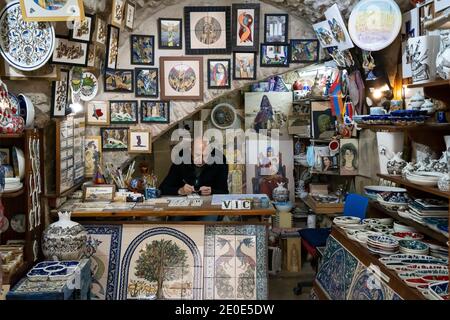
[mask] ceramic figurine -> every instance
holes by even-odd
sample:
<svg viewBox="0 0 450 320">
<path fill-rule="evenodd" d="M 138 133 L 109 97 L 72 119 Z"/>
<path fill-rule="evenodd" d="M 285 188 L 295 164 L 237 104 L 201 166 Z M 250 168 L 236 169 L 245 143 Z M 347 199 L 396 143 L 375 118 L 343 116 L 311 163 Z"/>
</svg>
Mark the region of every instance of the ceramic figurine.
<svg viewBox="0 0 450 320">
<path fill-rule="evenodd" d="M 272 196 L 274 201 L 277 202 L 285 202 L 289 200 L 289 191 L 285 186 L 284 188 L 284 183 L 276 183 L 279 185 L 273 191 Z"/>
<path fill-rule="evenodd" d="M 400 175 L 402 174 L 402 170 L 407 166 L 407 162 L 401 158 L 402 154 L 403 153 L 399 152 L 394 155 L 387 163 L 387 170 L 390 175 Z"/>
<path fill-rule="evenodd" d="M 71 213 L 66 211 L 67 212 L 58 212 L 59 220 L 56 222 L 49 225 L 43 234 L 42 249 L 43 253 L 47 260 L 78 260 L 84 255 L 87 238 L 87 233 L 83 226 L 76 222 L 70 220 Z"/>
<path fill-rule="evenodd" d="M 418 92 L 416 94 L 412 96 L 409 103 L 407 107 L 407 110 L 420 110 L 422 105 L 425 103 L 425 97 Z"/>
<path fill-rule="evenodd" d="M 422 112 L 423 111 L 427 111 L 427 114 L 433 114 L 435 112 L 435 108 L 434 104 L 431 99 L 425 99 L 425 101 L 421 107 Z"/>
</svg>

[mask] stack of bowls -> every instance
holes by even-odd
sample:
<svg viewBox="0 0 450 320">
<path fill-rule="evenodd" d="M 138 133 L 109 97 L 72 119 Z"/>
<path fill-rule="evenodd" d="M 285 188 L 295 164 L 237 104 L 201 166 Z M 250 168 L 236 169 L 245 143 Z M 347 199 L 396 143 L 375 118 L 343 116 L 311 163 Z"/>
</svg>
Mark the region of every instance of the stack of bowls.
<svg viewBox="0 0 450 320">
<path fill-rule="evenodd" d="M 385 192 L 402 193 L 407 193 L 407 190 L 403 188 L 392 187 L 386 186 L 365 186 L 364 188 L 366 196 L 372 200 L 377 200 L 378 194 L 387 193 Z"/>
<path fill-rule="evenodd" d="M 392 236 L 397 240 L 421 240 L 425 237 L 422 234 L 413 232 L 395 232 L 390 235 Z"/>
<path fill-rule="evenodd" d="M 367 246 L 369 250 L 373 253 L 383 255 L 390 255 L 398 252 L 399 246 L 399 242 L 392 237 L 391 236 L 381 235 L 369 235 L 367 238 Z"/>
<path fill-rule="evenodd" d="M 390 210 L 394 210 L 396 211 L 403 208 L 407 208 L 408 206 L 408 201 L 409 199 L 406 192 L 384 192 L 383 193 L 379 193 L 377 196 L 377 201 L 384 207 Z"/>
<path fill-rule="evenodd" d="M 358 230 L 365 229 L 366 225 L 361 224 L 361 220 L 359 217 L 347 216 L 340 216 L 342 217 L 337 217 L 333 219 L 333 223 L 337 225 L 337 226 L 346 230 Z"/>
<path fill-rule="evenodd" d="M 5 178 L 5 187 L 3 191 L 3 192 L 7 193 L 10 192 L 14 192 L 19 190 L 23 188 L 23 183 L 20 182 L 20 178 Z"/>
<path fill-rule="evenodd" d="M 442 176 L 444 174 L 437 172 L 417 172 L 413 173 L 407 172 L 406 175 L 406 179 L 411 182 L 418 185 L 427 186 L 433 187 L 436 186 L 439 180 Z"/>
<path fill-rule="evenodd" d="M 415 240 L 399 240 L 398 242 L 399 244 L 400 252 L 406 254 L 410 254 L 427 255 L 429 251 L 429 246 L 425 243 L 421 241 Z"/>
</svg>

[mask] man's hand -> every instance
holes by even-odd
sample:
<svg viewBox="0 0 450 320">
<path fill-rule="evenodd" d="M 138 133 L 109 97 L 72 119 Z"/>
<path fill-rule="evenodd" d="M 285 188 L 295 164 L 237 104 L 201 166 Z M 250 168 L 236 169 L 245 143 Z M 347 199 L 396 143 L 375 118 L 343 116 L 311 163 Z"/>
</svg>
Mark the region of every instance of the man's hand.
<svg viewBox="0 0 450 320">
<path fill-rule="evenodd" d="M 201 194 L 201 195 L 206 196 L 207 196 L 211 195 L 212 191 L 211 187 L 202 186 L 202 188 L 201 186 L 199 190 Z"/>
<path fill-rule="evenodd" d="M 178 194 L 181 195 L 188 195 L 192 194 L 195 190 L 196 189 L 192 186 L 188 184 L 185 184 L 183 187 L 178 190 Z"/>
</svg>

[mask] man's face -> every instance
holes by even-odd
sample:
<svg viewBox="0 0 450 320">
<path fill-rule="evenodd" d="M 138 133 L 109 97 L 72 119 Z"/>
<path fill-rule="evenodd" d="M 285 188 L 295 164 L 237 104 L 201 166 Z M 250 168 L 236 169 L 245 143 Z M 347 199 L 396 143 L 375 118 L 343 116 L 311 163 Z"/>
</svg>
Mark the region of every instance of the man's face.
<svg viewBox="0 0 450 320">
<path fill-rule="evenodd" d="M 205 160 L 206 155 L 207 145 L 207 141 L 200 138 L 198 138 L 194 140 L 192 148 L 194 164 L 199 167 L 204 165 L 205 163 L 204 158 Z"/>
</svg>

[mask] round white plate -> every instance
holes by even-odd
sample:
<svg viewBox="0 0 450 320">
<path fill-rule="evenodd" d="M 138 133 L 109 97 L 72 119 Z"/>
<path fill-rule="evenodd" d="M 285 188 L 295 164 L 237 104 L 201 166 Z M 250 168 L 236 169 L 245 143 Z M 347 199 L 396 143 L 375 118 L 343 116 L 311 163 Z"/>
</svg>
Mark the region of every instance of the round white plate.
<svg viewBox="0 0 450 320">
<path fill-rule="evenodd" d="M 93 74 L 89 72 L 83 72 L 82 77 L 82 85 L 80 93 L 80 96 L 81 100 L 86 101 L 90 101 L 96 97 L 98 90 L 98 81 L 97 77 Z"/>
</svg>

